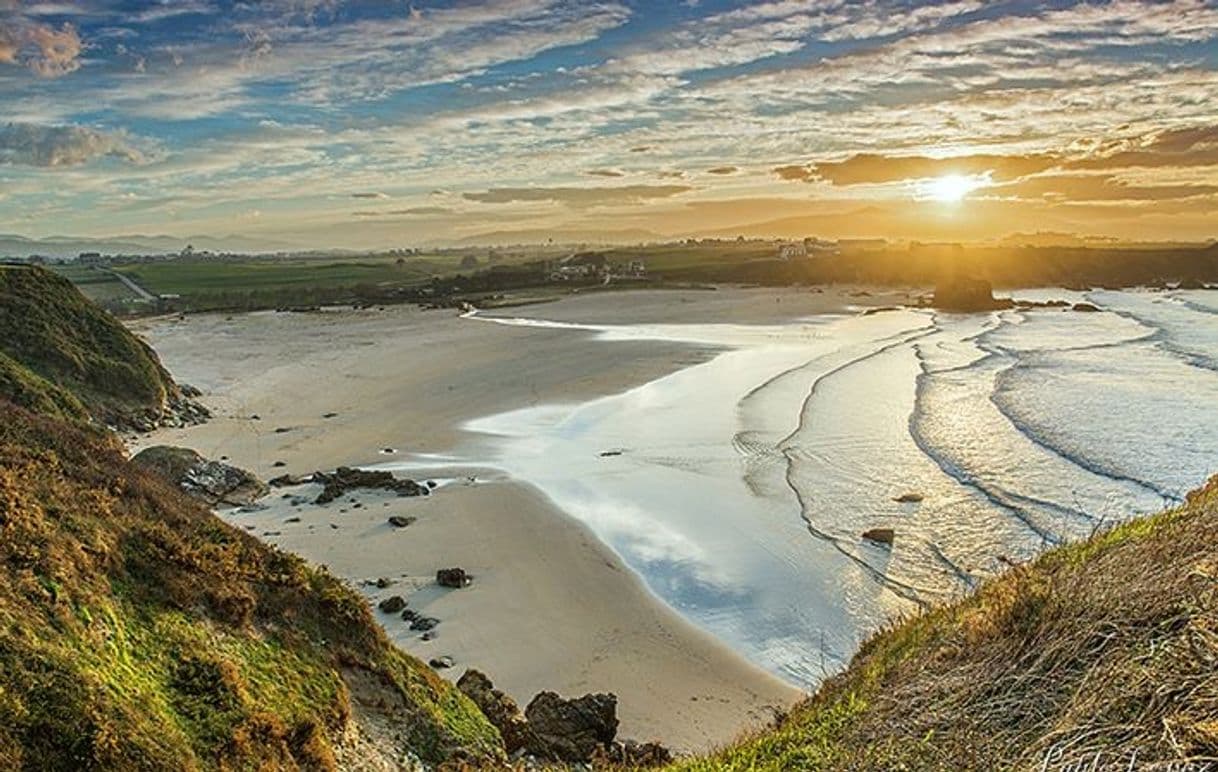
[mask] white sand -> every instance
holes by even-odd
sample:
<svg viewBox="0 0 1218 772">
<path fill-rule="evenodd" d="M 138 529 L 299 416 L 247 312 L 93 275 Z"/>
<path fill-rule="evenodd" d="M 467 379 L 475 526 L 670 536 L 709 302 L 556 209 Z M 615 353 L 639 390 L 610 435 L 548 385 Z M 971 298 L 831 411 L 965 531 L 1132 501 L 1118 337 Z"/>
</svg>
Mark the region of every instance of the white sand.
<svg viewBox="0 0 1218 772">
<path fill-rule="evenodd" d="M 572 696 L 599 690 L 618 694 L 623 737 L 660 740 L 679 750 L 701 750 L 727 741 L 798 699 L 798 691 L 755 667 L 660 603 L 606 546 L 531 487 L 491 478 L 474 485 L 450 484 L 428 498 L 398 499 L 363 492 L 326 507 L 293 507 L 277 497 L 268 512 L 233 515 L 231 520 L 274 542 L 355 581 L 383 576 L 397 581 L 388 591 L 365 587 L 371 598 L 402 593 L 417 611 L 441 620 L 434 641 L 424 642 L 398 618 L 382 616 L 386 629 L 403 647 L 421 657 L 452 656 L 458 665 L 444 674 L 455 678 L 469 666 L 481 669 L 522 704 L 545 688 Z M 178 380 L 200 387 L 217 418 L 205 426 L 160 432 L 132 443 L 186 445 L 264 476 L 383 462 L 421 453 L 442 453 L 454 445 L 463 421 L 507 409 L 616 393 L 704 359 L 712 352 L 653 341 L 603 344 L 580 332 L 487 324 L 458 319 L 452 312 L 397 307 L 379 311 L 201 316 L 136 325 Z M 791 290 L 723 290 L 716 292 L 643 292 L 598 294 L 499 313 L 593 323 L 712 321 L 759 322 L 894 300 Z M 478 578 L 470 589 L 443 592 L 432 583 L 435 569 L 460 565 Z M 400 531 L 386 524 L 388 514 L 414 515 L 419 521 Z"/>
</svg>

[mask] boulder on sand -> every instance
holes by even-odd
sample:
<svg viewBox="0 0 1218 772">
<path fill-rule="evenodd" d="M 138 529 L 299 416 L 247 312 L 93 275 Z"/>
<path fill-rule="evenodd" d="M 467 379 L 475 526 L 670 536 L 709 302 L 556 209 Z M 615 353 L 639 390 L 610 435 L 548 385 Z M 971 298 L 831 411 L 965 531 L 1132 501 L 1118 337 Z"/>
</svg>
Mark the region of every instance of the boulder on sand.
<svg viewBox="0 0 1218 772">
<path fill-rule="evenodd" d="M 436 574 L 436 583 L 443 587 L 454 588 L 461 588 L 468 587 L 472 582 L 472 577 L 460 568 L 439 569 Z"/>
<path fill-rule="evenodd" d="M 166 446 L 153 446 L 142 451 L 131 459 L 136 464 L 152 471 L 168 480 L 190 495 L 212 506 L 248 506 L 269 493 L 269 487 L 249 472 L 220 462 L 208 460 L 193 450 L 185 448 Z"/>
<path fill-rule="evenodd" d="M 898 503 L 918 503 L 923 501 L 925 497 L 921 494 L 916 492 L 906 492 L 894 498 L 893 500 Z"/>
<path fill-rule="evenodd" d="M 396 528 L 405 528 L 417 521 L 417 518 L 412 516 L 395 516 L 388 517 L 387 523 Z"/>
<path fill-rule="evenodd" d="M 394 614 L 403 610 L 406 606 L 406 602 L 404 598 L 398 595 L 394 595 L 381 601 L 378 605 L 379 610 L 388 614 Z"/>
<path fill-rule="evenodd" d="M 875 543 L 890 546 L 894 543 L 895 535 L 895 531 L 890 528 L 874 528 L 863 532 L 862 538 Z"/>
</svg>

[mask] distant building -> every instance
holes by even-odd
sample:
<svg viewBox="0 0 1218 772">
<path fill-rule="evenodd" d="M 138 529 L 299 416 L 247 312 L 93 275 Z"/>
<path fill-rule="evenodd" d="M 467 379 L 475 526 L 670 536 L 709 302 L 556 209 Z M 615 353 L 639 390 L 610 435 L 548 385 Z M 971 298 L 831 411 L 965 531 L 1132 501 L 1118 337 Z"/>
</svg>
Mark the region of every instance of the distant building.
<svg viewBox="0 0 1218 772">
<path fill-rule="evenodd" d="M 81 265 L 92 266 L 101 265 L 105 263 L 105 258 L 98 252 L 83 252 L 78 254 L 78 261 Z"/>
<path fill-rule="evenodd" d="M 807 256 L 807 249 L 803 241 L 799 242 L 791 242 L 779 244 L 778 257 L 782 260 L 788 260 L 805 257 Z"/>
</svg>

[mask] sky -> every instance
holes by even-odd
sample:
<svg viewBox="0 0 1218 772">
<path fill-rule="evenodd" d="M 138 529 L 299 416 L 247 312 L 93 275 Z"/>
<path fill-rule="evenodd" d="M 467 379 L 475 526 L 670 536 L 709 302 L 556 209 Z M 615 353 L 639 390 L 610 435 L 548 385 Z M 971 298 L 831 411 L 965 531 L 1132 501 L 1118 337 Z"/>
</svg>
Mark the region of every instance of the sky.
<svg viewBox="0 0 1218 772">
<path fill-rule="evenodd" d="M 307 247 L 381 248 L 477 241 L 644 240 L 691 236 L 865 237 L 973 241 L 1041 232 L 1146 241 L 1218 239 L 1218 0 L 1071 2 L 721 0 L 490 0 L 486 2 L 371 0 L 0 0 L 0 232 L 29 236 L 157 234 L 260 238 Z"/>
</svg>

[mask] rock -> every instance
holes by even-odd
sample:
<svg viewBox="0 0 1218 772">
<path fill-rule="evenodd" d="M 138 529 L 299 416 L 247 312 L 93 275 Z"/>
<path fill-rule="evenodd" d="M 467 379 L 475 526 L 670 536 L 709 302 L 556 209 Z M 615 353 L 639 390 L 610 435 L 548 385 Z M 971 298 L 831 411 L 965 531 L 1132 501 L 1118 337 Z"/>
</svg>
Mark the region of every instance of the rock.
<svg viewBox="0 0 1218 772">
<path fill-rule="evenodd" d="M 323 415 L 323 419 L 332 419 L 338 416 L 338 413 L 334 412 L 328 412 Z"/>
<path fill-rule="evenodd" d="M 297 523 L 301 522 L 301 518 L 297 516 L 293 516 L 285 519 L 284 523 Z"/>
<path fill-rule="evenodd" d="M 421 616 L 415 618 L 410 625 L 410 630 L 421 631 L 427 631 L 431 630 L 439 624 L 439 620 L 434 618 Z"/>
<path fill-rule="evenodd" d="M 537 695 L 525 709 L 527 751 L 540 758 L 573 763 L 589 763 L 598 752 L 604 754 L 614 741 L 619 723 L 616 715 L 617 697 L 611 694 L 591 694 L 571 700 L 564 699 L 555 693 L 546 691 Z"/>
<path fill-rule="evenodd" d="M 272 487 L 276 488 L 289 487 L 293 487 L 305 484 L 307 480 L 301 477 L 293 475 L 281 475 L 270 480 L 268 484 Z"/>
<path fill-rule="evenodd" d="M 411 516 L 395 516 L 388 517 L 387 523 L 396 528 L 404 528 L 409 526 L 416 522 L 418 518 Z"/>
<path fill-rule="evenodd" d="M 202 396 L 202 392 L 197 388 L 189 384 L 181 383 L 179 385 L 179 389 L 182 396 L 188 399 L 195 399 Z"/>
<path fill-rule="evenodd" d="M 275 461 L 272 466 L 274 468 L 282 468 L 287 466 L 286 462 L 282 461 Z"/>
<path fill-rule="evenodd" d="M 412 480 L 398 479 L 389 471 L 371 471 L 341 467 L 331 474 L 318 472 L 313 475 L 314 482 L 321 482 L 325 487 L 316 500 L 319 505 L 331 503 L 352 490 L 361 489 L 375 489 L 392 491 L 402 496 L 412 496 L 427 495 L 430 490 Z"/>
<path fill-rule="evenodd" d="M 673 757 L 671 751 L 661 744 L 654 742 L 639 743 L 631 739 L 624 742 L 615 742 L 606 749 L 603 760 L 610 764 L 625 768 L 636 769 L 664 766 L 672 763 Z"/>
<path fill-rule="evenodd" d="M 874 528 L 863 532 L 862 538 L 883 545 L 890 546 L 894 543 L 895 531 L 890 528 Z"/>
<path fill-rule="evenodd" d="M 417 612 L 411 609 L 405 609 L 401 614 L 402 620 L 407 621 L 411 621 L 415 620 L 419 616 Z"/>
<path fill-rule="evenodd" d="M 374 583 L 378 589 L 384 589 L 390 587 L 394 582 L 390 579 L 385 577 L 381 577 L 376 579 Z"/>
<path fill-rule="evenodd" d="M 623 450 L 608 450 L 600 453 L 600 457 L 614 457 L 623 455 Z"/>
<path fill-rule="evenodd" d="M 450 656 L 443 656 L 432 658 L 429 662 L 430 666 L 435 669 L 447 669 L 452 668 L 455 664 L 454 659 Z"/>
<path fill-rule="evenodd" d="M 205 502 L 210 506 L 249 506 L 269 493 L 269 488 L 251 473 L 226 464 L 206 459 L 193 450 L 167 446 L 153 446 L 142 451 L 133 458 L 133 462 L 169 480 L 190 495 Z"/>
<path fill-rule="evenodd" d="M 467 587 L 472 583 L 472 577 L 460 568 L 439 569 L 436 574 L 436 581 L 440 586 L 457 589 Z"/>
<path fill-rule="evenodd" d="M 506 751 L 509 757 L 526 746 L 526 722 L 518 704 L 509 696 L 495 688 L 489 678 L 479 671 L 471 669 L 465 672 L 457 682 L 457 688 L 469 698 L 481 711 L 492 725 L 498 729 L 503 739 Z"/>
<path fill-rule="evenodd" d="M 932 304 L 936 307 L 944 311 L 973 312 L 1003 309 L 1013 307 L 1013 302 L 1008 299 L 995 299 L 992 294 L 992 288 L 989 282 L 982 279 L 958 276 L 936 283 Z"/>
<path fill-rule="evenodd" d="M 923 501 L 925 497 L 921 494 L 916 492 L 906 492 L 894 498 L 893 501 L 900 503 L 918 503 Z"/>
<path fill-rule="evenodd" d="M 383 599 L 378 605 L 379 610 L 388 614 L 394 614 L 400 612 L 406 607 L 406 600 L 397 594 L 388 598 Z"/>
<path fill-rule="evenodd" d="M 290 432 L 294 430 L 290 427 L 277 427 L 274 431 L 275 434 L 282 434 Z"/>
<path fill-rule="evenodd" d="M 1076 303 L 1072 306 L 1072 310 L 1076 312 L 1094 313 L 1100 311 L 1101 309 L 1090 303 L 1079 302 L 1081 303 Z"/>
<path fill-rule="evenodd" d="M 1191 277 L 1180 281 L 1176 288 L 1179 290 L 1199 290 L 1206 289 L 1208 285 L 1195 278 Z"/>
<path fill-rule="evenodd" d="M 420 636 L 420 640 L 425 641 L 430 641 L 436 639 L 436 633 L 433 631 L 426 631 Z"/>
</svg>

